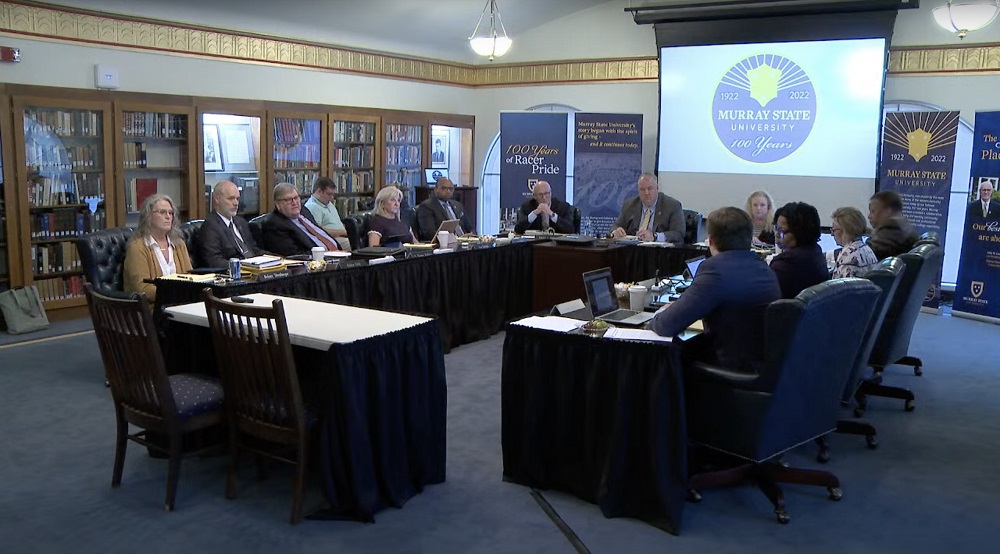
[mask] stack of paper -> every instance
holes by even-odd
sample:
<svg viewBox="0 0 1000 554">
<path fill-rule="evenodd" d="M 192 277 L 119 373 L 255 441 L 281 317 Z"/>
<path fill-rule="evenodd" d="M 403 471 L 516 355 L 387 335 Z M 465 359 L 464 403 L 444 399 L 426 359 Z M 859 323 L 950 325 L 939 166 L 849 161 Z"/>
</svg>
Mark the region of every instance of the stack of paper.
<svg viewBox="0 0 1000 554">
<path fill-rule="evenodd" d="M 555 316 L 542 317 L 538 316 L 531 316 L 512 323 L 514 324 L 539 329 L 563 332 L 568 332 L 578 328 L 586 322 L 574 319 Z"/>
<path fill-rule="evenodd" d="M 246 267 L 257 269 L 264 269 L 282 265 L 282 258 L 277 256 L 262 255 L 241 260 L 241 264 Z"/>
</svg>

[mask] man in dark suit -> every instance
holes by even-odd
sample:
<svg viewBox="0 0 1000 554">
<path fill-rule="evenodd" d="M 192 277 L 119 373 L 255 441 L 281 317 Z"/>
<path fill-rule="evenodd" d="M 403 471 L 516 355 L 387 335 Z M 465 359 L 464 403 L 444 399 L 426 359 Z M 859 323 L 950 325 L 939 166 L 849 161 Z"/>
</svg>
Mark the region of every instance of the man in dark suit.
<svg viewBox="0 0 1000 554">
<path fill-rule="evenodd" d="M 280 183 L 274 187 L 273 196 L 275 207 L 263 226 L 264 245 L 267 250 L 283 256 L 310 254 L 313 247 L 322 247 L 329 251 L 339 250 L 338 242 L 318 225 L 309 210 L 302 206 L 298 191 L 295 186 L 289 183 Z"/>
<path fill-rule="evenodd" d="M 237 186 L 229 181 L 222 181 L 214 186 L 212 194 L 213 212 L 208 215 L 199 230 L 196 239 L 197 259 L 207 267 L 221 268 L 228 267 L 228 260 L 232 258 L 249 258 L 262 253 L 256 244 L 247 221 L 237 214 L 239 206 L 240 192 Z"/>
<path fill-rule="evenodd" d="M 428 241 L 432 240 L 442 222 L 446 220 L 459 219 L 462 233 L 473 231 L 472 227 L 466 215 L 464 207 L 460 202 L 452 199 L 455 188 L 454 183 L 446 177 L 441 177 L 435 182 L 434 196 L 423 201 L 416 207 L 416 213 L 418 232 L 418 239 L 422 241 Z"/>
<path fill-rule="evenodd" d="M 992 196 L 995 189 L 995 178 L 984 177 L 979 179 L 979 199 L 969 204 L 967 213 L 970 218 L 977 219 L 993 220 L 1000 219 L 1000 203 L 992 200 Z"/>
<path fill-rule="evenodd" d="M 678 300 L 659 310 L 648 327 L 661 336 L 677 336 L 697 320 L 703 320 L 705 332 L 695 339 L 685 342 L 685 355 L 703 361 L 718 364 L 736 371 L 756 372 L 763 359 L 763 317 L 768 304 L 782 297 L 776 276 L 761 258 L 750 249 L 753 225 L 749 215 L 740 208 L 726 207 L 714 211 L 708 215 L 708 243 L 712 256 L 701 264 L 691 285 Z"/>
<path fill-rule="evenodd" d="M 869 220 L 875 230 L 867 243 L 879 260 L 908 252 L 919 238 L 919 233 L 909 220 L 901 214 L 903 209 L 901 196 L 894 191 L 886 190 L 877 193 L 871 197 L 869 204 Z"/>
<path fill-rule="evenodd" d="M 643 173 L 638 180 L 639 195 L 626 201 L 623 206 L 612 233 L 613 238 L 621 238 L 632 234 L 643 241 L 652 241 L 678 243 L 683 243 L 686 227 L 685 217 L 680 202 L 659 191 L 659 187 L 655 176 L 650 173 Z"/>
<path fill-rule="evenodd" d="M 572 206 L 557 198 L 553 197 L 549 183 L 545 181 L 538 181 L 532 190 L 532 199 L 526 202 L 520 207 L 514 232 L 521 234 L 528 230 L 537 230 L 550 231 L 566 234 L 571 234 L 575 232 L 572 216 Z"/>
</svg>

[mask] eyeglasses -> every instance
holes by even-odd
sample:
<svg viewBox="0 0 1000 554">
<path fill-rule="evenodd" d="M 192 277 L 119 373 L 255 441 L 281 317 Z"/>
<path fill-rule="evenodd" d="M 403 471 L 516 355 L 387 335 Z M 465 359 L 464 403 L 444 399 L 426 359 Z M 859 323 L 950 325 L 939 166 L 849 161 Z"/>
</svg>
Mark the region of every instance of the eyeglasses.
<svg viewBox="0 0 1000 554">
<path fill-rule="evenodd" d="M 299 202 L 300 200 L 299 196 L 294 196 L 292 197 L 280 198 L 275 201 L 277 202 L 286 203 L 290 203 Z"/>
<path fill-rule="evenodd" d="M 161 209 L 157 210 L 153 210 L 152 213 L 154 213 L 158 214 L 162 216 L 168 216 L 168 215 L 172 217 L 174 214 L 174 210 L 166 209 Z"/>
<path fill-rule="evenodd" d="M 783 237 L 787 232 L 787 231 L 776 225 L 772 226 L 773 232 L 776 237 Z"/>
<path fill-rule="evenodd" d="M 831 232 L 834 233 L 838 233 L 843 231 L 844 230 L 840 227 L 831 227 Z"/>
<path fill-rule="evenodd" d="M 534 191 L 533 196 L 538 197 L 544 197 L 551 196 L 551 191 L 546 191 L 548 192 L 535 192 Z"/>
</svg>

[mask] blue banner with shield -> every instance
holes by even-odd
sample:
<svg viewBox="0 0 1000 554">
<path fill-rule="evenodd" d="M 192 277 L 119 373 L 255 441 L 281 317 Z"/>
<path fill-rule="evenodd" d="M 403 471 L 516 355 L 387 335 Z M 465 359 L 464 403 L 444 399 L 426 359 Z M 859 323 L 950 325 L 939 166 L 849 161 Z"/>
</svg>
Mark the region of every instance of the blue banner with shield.
<svg viewBox="0 0 1000 554">
<path fill-rule="evenodd" d="M 1000 176 L 1000 112 L 978 112 L 976 116 L 970 179 L 970 192 L 966 214 L 965 227 L 953 306 L 953 315 L 990 320 L 1000 324 L 1000 193 L 996 190 Z"/>
<path fill-rule="evenodd" d="M 904 215 L 922 232 L 937 232 L 942 248 L 945 243 L 951 183 L 953 171 L 959 115 L 957 111 L 947 112 L 892 112 L 886 114 L 885 119 L 879 190 L 894 190 L 903 197 Z M 940 306 L 940 269 L 937 277 L 928 292 L 923 306 L 937 310 Z"/>
<path fill-rule="evenodd" d="M 502 229 L 506 220 L 516 219 L 516 210 L 531 197 L 534 184 L 541 180 L 550 183 L 553 197 L 566 200 L 567 140 L 567 113 L 541 112 L 501 112 L 500 117 L 501 143 L 500 190 L 501 225 Z"/>
<path fill-rule="evenodd" d="M 610 232 L 624 202 L 627 198 L 636 194 L 637 181 L 642 169 L 642 114 L 576 113 L 575 118 L 574 163 L 574 205 L 581 210 L 581 234 L 603 236 Z"/>
</svg>

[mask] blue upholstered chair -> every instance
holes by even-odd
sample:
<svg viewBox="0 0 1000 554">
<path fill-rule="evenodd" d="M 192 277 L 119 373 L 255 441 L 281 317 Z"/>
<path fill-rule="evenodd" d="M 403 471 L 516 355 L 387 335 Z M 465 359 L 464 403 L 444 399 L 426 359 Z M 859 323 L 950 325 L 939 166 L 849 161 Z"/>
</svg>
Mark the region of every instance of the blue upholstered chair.
<svg viewBox="0 0 1000 554">
<path fill-rule="evenodd" d="M 773 503 L 779 522 L 786 523 L 790 520 L 778 482 L 825 486 L 833 500 L 841 499 L 840 482 L 831 472 L 786 467 L 776 461 L 783 452 L 836 430 L 842 392 L 850 375 L 876 300 L 880 292 L 878 287 L 865 279 L 837 279 L 808 288 L 793 299 L 778 300 L 768 306 L 765 315 L 765 363 L 759 374 L 749 374 L 703 363 L 693 363 L 684 369 L 690 440 L 704 452 L 713 451 L 723 455 L 724 468 L 694 473 L 690 478 L 693 500 L 700 499 L 699 489 L 754 481 Z"/>
</svg>

